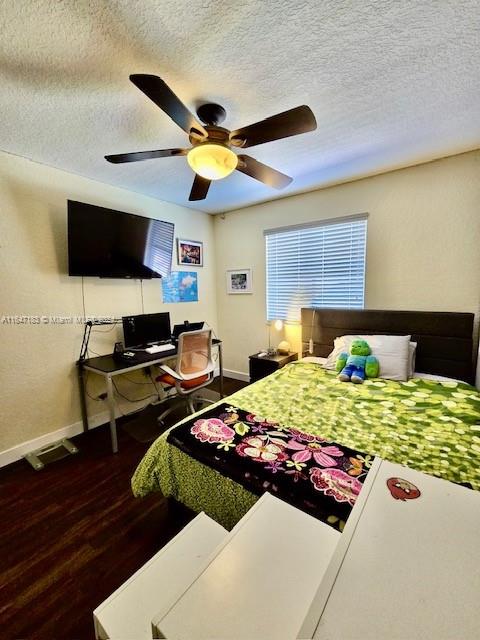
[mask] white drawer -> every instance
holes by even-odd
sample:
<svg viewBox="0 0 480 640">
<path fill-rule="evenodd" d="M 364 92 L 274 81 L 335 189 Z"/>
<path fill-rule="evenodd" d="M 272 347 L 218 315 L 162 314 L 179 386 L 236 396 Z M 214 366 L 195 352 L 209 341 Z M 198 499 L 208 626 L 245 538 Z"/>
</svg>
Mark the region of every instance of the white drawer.
<svg viewBox="0 0 480 640">
<path fill-rule="evenodd" d="M 340 537 L 338 531 L 282 501 L 266 493 L 249 511 L 227 536 L 203 572 L 165 615 L 157 615 L 152 624 L 159 638 L 232 639 L 290 640 L 295 637 Z"/>
<path fill-rule="evenodd" d="M 164 547 L 93 612 L 96 638 L 100 640 L 136 640 L 152 638 L 151 620 L 160 611 L 168 609 L 201 572 L 206 562 L 227 534 L 226 530 L 202 512 L 180 532 Z"/>
</svg>

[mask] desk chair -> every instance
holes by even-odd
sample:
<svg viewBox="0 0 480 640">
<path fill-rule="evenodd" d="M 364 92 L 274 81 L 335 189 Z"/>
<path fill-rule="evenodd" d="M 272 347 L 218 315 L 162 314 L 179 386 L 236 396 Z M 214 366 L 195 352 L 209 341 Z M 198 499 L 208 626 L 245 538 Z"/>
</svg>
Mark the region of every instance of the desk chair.
<svg viewBox="0 0 480 640">
<path fill-rule="evenodd" d="M 215 366 L 212 357 L 212 329 L 202 329 L 201 330 L 185 332 L 179 335 L 175 370 L 164 364 L 158 367 L 164 372 L 155 380 L 169 387 L 175 387 L 177 396 L 185 399 L 190 413 L 194 413 L 195 409 L 192 394 L 211 383 L 213 379 Z M 158 422 L 163 422 L 164 418 L 176 408 L 172 406 L 164 411 L 158 418 Z M 213 401 L 205 398 L 195 398 L 205 403 L 213 404 Z"/>
</svg>

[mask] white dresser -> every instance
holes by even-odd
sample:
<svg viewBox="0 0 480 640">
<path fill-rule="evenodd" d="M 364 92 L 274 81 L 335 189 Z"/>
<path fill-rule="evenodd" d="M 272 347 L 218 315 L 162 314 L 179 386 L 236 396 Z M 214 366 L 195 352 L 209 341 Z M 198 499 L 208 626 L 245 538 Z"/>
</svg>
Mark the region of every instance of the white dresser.
<svg viewBox="0 0 480 640">
<path fill-rule="evenodd" d="M 116 591 L 93 612 L 96 640 L 140 640 L 152 638 L 152 618 L 162 607 L 167 608 L 177 600 L 184 590 L 201 572 L 210 555 L 227 535 L 227 531 L 202 512 Z"/>
<path fill-rule="evenodd" d="M 468 640 L 480 637 L 480 493 L 397 465 L 377 460 L 373 470 L 376 476 L 359 518 L 354 527 L 346 527 L 342 541 L 332 558 L 331 567 L 318 591 L 298 637 L 326 640 L 378 640 L 384 638 L 391 640 Z M 422 493 L 414 499 L 394 499 L 387 485 L 388 478 L 399 478 L 413 483 Z"/>
<path fill-rule="evenodd" d="M 266 492 L 229 534 L 202 513 L 122 587 L 94 612 L 97 638 L 117 640 L 136 638 L 201 639 L 271 640 L 315 638 L 321 640 L 469 640 L 480 637 L 480 493 L 389 463 L 376 458 L 342 534 Z"/>
<path fill-rule="evenodd" d="M 224 540 L 203 572 L 168 611 L 159 612 L 152 622 L 158 638 L 233 639 L 292 640 L 296 635 L 340 537 L 340 533 L 327 525 L 267 493 L 266 492 Z"/>
</svg>

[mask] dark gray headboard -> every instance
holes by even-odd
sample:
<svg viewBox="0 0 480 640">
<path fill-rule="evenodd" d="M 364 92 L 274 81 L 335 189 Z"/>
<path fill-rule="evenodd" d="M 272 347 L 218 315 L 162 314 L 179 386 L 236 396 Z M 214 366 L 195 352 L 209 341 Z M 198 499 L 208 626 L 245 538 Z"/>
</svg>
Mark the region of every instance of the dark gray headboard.
<svg viewBox="0 0 480 640">
<path fill-rule="evenodd" d="M 441 375 L 464 380 L 471 384 L 474 380 L 473 330 L 474 313 L 407 311 L 302 308 L 301 315 L 303 351 L 308 351 L 309 341 L 312 336 L 314 344 L 314 355 L 325 357 L 332 351 L 334 338 L 348 334 L 375 334 L 412 335 L 412 340 L 417 342 L 416 363 L 416 370 L 420 372 Z"/>
</svg>

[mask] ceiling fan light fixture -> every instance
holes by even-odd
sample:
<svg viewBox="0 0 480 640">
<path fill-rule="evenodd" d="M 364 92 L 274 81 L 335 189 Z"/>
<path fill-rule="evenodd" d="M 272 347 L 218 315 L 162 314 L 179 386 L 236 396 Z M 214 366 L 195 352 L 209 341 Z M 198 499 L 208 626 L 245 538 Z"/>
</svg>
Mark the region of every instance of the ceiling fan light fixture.
<svg viewBox="0 0 480 640">
<path fill-rule="evenodd" d="M 226 146 L 219 144 L 205 143 L 194 146 L 188 153 L 187 158 L 188 163 L 194 172 L 204 178 L 211 180 L 216 180 L 224 178 L 231 174 L 236 169 L 238 162 L 238 158 L 236 154 Z"/>
<path fill-rule="evenodd" d="M 124 153 L 104 156 L 109 163 L 127 163 L 153 159 L 177 156 L 187 156 L 188 165 L 196 172 L 188 201 L 204 200 L 207 195 L 211 182 L 226 177 L 236 170 L 270 187 L 277 189 L 285 188 L 292 182 L 292 178 L 248 155 L 241 153 L 237 156 L 232 147 L 246 148 L 294 136 L 315 130 L 317 126 L 314 114 L 308 106 L 302 105 L 277 114 L 233 131 L 220 126 L 226 116 L 225 109 L 220 105 L 212 103 L 201 104 L 196 110 L 197 115 L 204 126 L 198 120 L 160 77 L 149 74 L 131 74 L 130 81 L 181 128 L 188 136 L 192 148 L 176 148 Z"/>
</svg>

